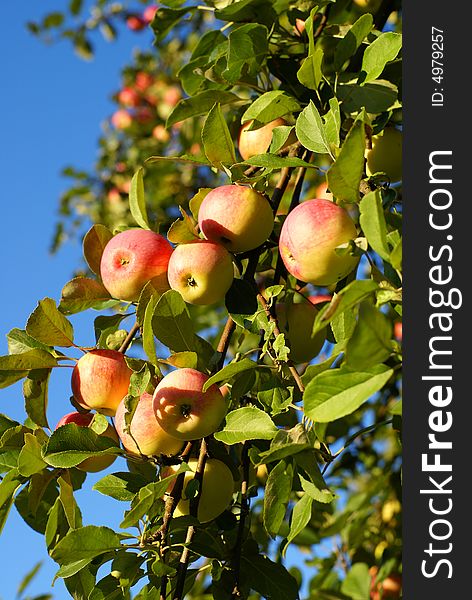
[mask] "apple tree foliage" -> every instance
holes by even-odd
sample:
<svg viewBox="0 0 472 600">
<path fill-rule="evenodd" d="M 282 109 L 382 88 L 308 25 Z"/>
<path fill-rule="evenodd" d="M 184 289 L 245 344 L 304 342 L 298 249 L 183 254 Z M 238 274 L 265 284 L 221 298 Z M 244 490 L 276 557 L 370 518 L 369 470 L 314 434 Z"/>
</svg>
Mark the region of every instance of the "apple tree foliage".
<svg viewBox="0 0 472 600">
<path fill-rule="evenodd" d="M 377 566 L 379 580 L 401 571 L 401 338 L 393 332 L 402 315 L 401 184 L 392 185 L 386 173 L 365 174 L 365 150 L 388 123 L 401 128 L 401 13 L 395 0 L 357 4 L 347 0 L 254 0 L 192 2 L 164 1 L 152 21 L 154 48 L 140 54 L 122 71 L 124 88 L 144 80 L 134 106 L 125 108 L 133 119 L 124 129 L 107 122 L 100 143 L 100 154 L 93 174 L 65 169 L 75 182 L 61 200 L 62 214 L 54 244 L 56 248 L 71 235 L 82 236 L 85 262 L 57 299 L 42 298 L 23 327 L 7 332 L 9 354 L 0 358 L 0 384 L 3 388 L 22 380 L 26 417 L 24 424 L 0 415 L 0 527 L 4 524 L 13 505 L 31 528 L 45 536 L 45 545 L 72 597 L 81 599 L 210 598 L 225 600 L 240 598 L 355 600 L 374 599 L 369 568 Z M 92 428 L 66 436 L 51 430 L 48 420 L 48 383 L 56 367 L 74 364 L 80 349 L 73 330 L 73 314 L 89 310 L 92 332 L 86 346 L 133 351 L 127 360 L 134 372 L 128 394 L 131 419 L 134 400 L 172 367 L 198 367 L 227 390 L 229 411 L 219 431 L 205 440 L 208 455 L 221 458 L 230 466 L 236 483 L 233 505 L 214 521 L 203 525 L 192 516 L 168 518 L 160 469 L 169 462 L 162 457 L 134 459 L 110 439 L 99 438 L 106 418 L 97 417 Z M 268 195 L 277 216 L 274 233 L 261 248 L 234 257 L 239 274 L 221 305 L 191 307 L 173 290 L 160 295 L 148 284 L 135 304 L 113 299 L 101 283 L 98 266 L 103 247 L 115 232 L 134 226 L 162 232 L 176 245 L 198 238 L 197 209 L 208 188 L 232 182 L 250 185 Z M 318 288 L 289 276 L 278 256 L 277 237 L 286 214 L 301 201 L 315 197 L 322 182 L 355 219 L 359 236 L 349 247 L 336 250 L 360 256 L 359 268 L 330 289 Z M 293 365 L 290 355 L 290 333 L 282 333 L 276 311 L 298 293 L 331 295 L 321 306 L 313 329 L 327 331 L 322 352 L 309 363 Z M 75 467 L 86 457 L 115 453 L 119 458 L 93 488 L 123 506 L 123 520 L 113 529 L 97 524 L 84 526 L 74 492 L 87 485 L 86 474 Z M 92 18 L 68 26 L 68 18 L 82 16 L 82 2 L 72 0 L 68 14 L 56 13 L 29 27 L 39 35 L 61 35 L 92 52 L 88 36 L 98 26 L 109 38 L 115 33 L 114 19 L 124 19 L 130 10 L 116 3 L 98 2 Z M 236 150 L 240 123 L 254 119 L 256 127 L 283 116 L 288 124 L 275 130 L 269 151 L 243 161 Z M 299 142 L 282 148 L 293 130 Z M 295 556 L 300 566 L 285 567 L 287 559 Z M 190 451 L 199 454 L 200 441 Z"/>
</svg>

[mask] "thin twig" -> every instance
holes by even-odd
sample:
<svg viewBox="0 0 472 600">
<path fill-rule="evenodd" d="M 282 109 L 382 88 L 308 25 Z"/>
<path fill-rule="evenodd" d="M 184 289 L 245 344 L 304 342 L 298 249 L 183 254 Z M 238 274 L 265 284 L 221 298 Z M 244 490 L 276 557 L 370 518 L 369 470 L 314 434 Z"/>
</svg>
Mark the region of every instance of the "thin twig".
<svg viewBox="0 0 472 600">
<path fill-rule="evenodd" d="M 232 599 L 237 599 L 241 597 L 240 586 L 240 574 L 242 549 L 246 519 L 250 511 L 250 506 L 248 494 L 249 482 L 249 469 L 250 463 L 248 454 L 250 445 L 246 440 L 242 448 L 241 456 L 242 470 L 243 474 L 241 486 L 241 501 L 240 516 L 236 541 L 233 551 L 233 561 L 232 568 L 233 568 L 235 584 L 232 593 Z"/>
<path fill-rule="evenodd" d="M 173 600 L 183 600 L 184 587 L 190 556 L 190 547 L 195 531 L 195 525 L 190 525 L 187 530 L 185 546 L 182 552 L 177 571 L 177 580 Z M 206 440 L 202 438 L 198 461 L 194 479 L 200 483 L 197 495 L 190 500 L 190 515 L 198 519 L 198 507 L 202 491 L 203 476 L 207 455 L 207 447 Z"/>
<path fill-rule="evenodd" d="M 118 352 L 123 353 L 123 354 L 126 352 L 130 345 L 133 339 L 140 329 L 140 325 L 136 322 L 129 332 L 122 344 L 118 350 Z"/>
<path fill-rule="evenodd" d="M 265 298 L 261 295 L 263 294 L 258 294 L 258 300 L 262 306 L 267 317 L 269 321 L 274 324 L 274 334 L 277 336 L 281 334 L 280 329 L 278 323 L 277 318 L 273 316 Z M 287 363 L 289 370 L 293 377 L 295 381 L 300 392 L 303 393 L 305 389 L 300 376 L 293 363 L 290 359 Z"/>
</svg>

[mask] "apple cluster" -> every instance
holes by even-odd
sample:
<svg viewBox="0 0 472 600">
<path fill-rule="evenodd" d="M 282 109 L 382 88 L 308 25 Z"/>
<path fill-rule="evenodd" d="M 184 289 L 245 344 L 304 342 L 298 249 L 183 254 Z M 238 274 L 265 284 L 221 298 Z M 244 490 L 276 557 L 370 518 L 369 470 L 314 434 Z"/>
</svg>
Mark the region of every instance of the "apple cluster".
<svg viewBox="0 0 472 600">
<path fill-rule="evenodd" d="M 137 32 L 141 31 L 150 24 L 153 20 L 156 13 L 159 7 L 155 5 L 148 5 L 141 14 L 134 13 L 132 14 L 128 14 L 126 18 L 126 24 L 128 28 L 132 31 Z"/>
</svg>

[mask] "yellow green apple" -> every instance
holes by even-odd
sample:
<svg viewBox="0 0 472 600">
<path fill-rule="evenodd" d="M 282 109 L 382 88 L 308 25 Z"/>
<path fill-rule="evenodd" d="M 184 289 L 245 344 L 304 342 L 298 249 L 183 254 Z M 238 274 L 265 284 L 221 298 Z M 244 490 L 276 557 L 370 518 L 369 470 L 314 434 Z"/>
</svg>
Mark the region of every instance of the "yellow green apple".
<svg viewBox="0 0 472 600">
<path fill-rule="evenodd" d="M 256 129 L 250 130 L 254 120 L 246 121 L 240 129 L 238 141 L 238 147 L 241 157 L 245 160 L 257 155 L 266 153 L 269 149 L 272 139 L 273 129 L 280 126 L 284 126 L 288 125 L 287 121 L 282 118 L 278 118 Z M 297 140 L 295 133 L 292 131 L 284 147 L 286 147 L 296 142 Z"/>
<path fill-rule="evenodd" d="M 202 391 L 203 386 L 209 378 L 206 374 L 191 368 L 183 368 L 172 371 L 161 380 L 155 390 L 153 397 L 154 403 L 153 408 L 158 422 L 162 429 L 175 438 L 185 441 L 195 440 L 212 434 L 218 429 L 227 411 L 226 402 L 219 388 L 216 384 L 211 385 L 207 391 Z"/>
<path fill-rule="evenodd" d="M 234 483 L 231 471 L 225 463 L 215 458 L 207 458 L 201 484 L 201 494 L 199 500 L 197 516 L 198 520 L 202 523 L 208 522 L 219 516 L 230 504 L 232 499 L 234 488 Z M 188 483 L 193 479 L 197 466 L 197 458 L 192 458 L 188 460 L 188 464 L 192 470 L 185 473 L 182 496 L 182 498 L 175 508 L 174 517 L 188 515 L 190 511 L 190 500 L 186 494 L 186 488 Z M 163 475 L 167 476 L 178 470 L 179 465 L 174 465 L 166 469 Z M 169 494 L 173 486 L 173 482 L 168 491 Z"/>
<path fill-rule="evenodd" d="M 388 126 L 379 134 L 372 137 L 372 148 L 366 151 L 366 172 L 369 177 L 378 172 L 384 172 L 389 178 L 391 182 L 396 182 L 402 180 L 402 132 L 394 127 Z"/>
<path fill-rule="evenodd" d="M 231 286 L 234 276 L 234 270 L 231 256 L 223 246 L 214 242 L 205 240 L 199 240 L 177 246 L 169 260 L 168 269 L 168 280 L 171 288 L 179 292 L 185 301 L 191 304 L 204 305 L 210 305 L 222 300 Z"/>
<path fill-rule="evenodd" d="M 101 259 L 100 272 L 104 286 L 113 297 L 125 301 L 137 301 L 144 286 L 150 281 L 158 291 L 163 292 L 169 289 L 167 278 L 167 266 L 173 250 L 169 242 L 162 236 L 152 231 L 141 229 L 130 229 L 117 234 L 105 246 Z"/>
<path fill-rule="evenodd" d="M 156 455 L 176 455 L 182 448 L 183 442 L 167 434 L 159 424 L 154 413 L 153 406 L 153 396 L 145 391 L 140 397 L 131 421 L 130 429 L 130 433 L 127 433 L 125 420 L 126 408 L 124 399 L 119 403 L 115 417 L 115 427 L 118 434 L 124 447 L 130 454 L 137 455 L 151 456 Z"/>
<path fill-rule="evenodd" d="M 319 199 L 306 200 L 289 213 L 282 227 L 279 240 L 279 251 L 287 271 L 299 280 L 319 286 L 328 286 L 342 279 L 357 266 L 358 258 L 347 254 L 339 255 L 334 249 L 358 237 L 355 224 L 345 209 L 326 199 Z"/>
<path fill-rule="evenodd" d="M 247 186 L 233 185 L 225 185 L 214 189 L 206 195 L 199 209 L 198 220 L 200 229 L 206 239 L 224 245 L 229 251 L 237 253 L 252 250 L 265 242 L 272 232 L 274 223 L 274 215 L 269 202 L 264 195 Z"/>
<path fill-rule="evenodd" d="M 312 330 L 316 317 L 319 311 L 310 300 L 295 294 L 294 301 L 286 306 L 283 304 L 277 305 L 277 315 L 283 332 L 286 333 L 290 348 L 290 359 L 296 363 L 301 363 L 308 362 L 318 355 L 325 341 L 326 335 L 326 328 L 313 335 Z"/>
<path fill-rule="evenodd" d="M 73 395 L 78 404 L 88 409 L 93 409 L 100 413 L 110 416 L 114 415 L 121 400 L 127 395 L 132 371 L 128 366 L 122 353 L 114 350 L 98 349 L 86 353 L 78 361 L 73 370 L 71 384 Z"/>
</svg>

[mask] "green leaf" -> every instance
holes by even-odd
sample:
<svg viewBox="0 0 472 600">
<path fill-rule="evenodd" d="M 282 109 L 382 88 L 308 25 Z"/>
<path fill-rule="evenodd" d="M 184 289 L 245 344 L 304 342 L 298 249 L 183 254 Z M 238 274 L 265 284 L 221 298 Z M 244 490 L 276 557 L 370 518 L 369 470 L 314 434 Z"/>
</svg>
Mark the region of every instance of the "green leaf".
<svg viewBox="0 0 472 600">
<path fill-rule="evenodd" d="M 152 365 L 157 365 L 158 361 L 157 357 L 153 330 L 152 327 L 152 321 L 155 308 L 159 299 L 159 295 L 156 294 L 150 297 L 145 310 L 142 328 L 142 339 L 143 349 Z"/>
<path fill-rule="evenodd" d="M 18 460 L 18 470 L 19 474 L 25 477 L 28 477 L 43 470 L 47 465 L 42 458 L 41 452 L 42 447 L 36 436 L 30 433 L 26 433 L 24 438 L 25 442 L 20 452 Z"/>
<path fill-rule="evenodd" d="M 94 484 L 93 489 L 104 495 L 109 496 L 120 501 L 131 501 L 141 488 L 146 485 L 146 481 L 142 476 L 137 473 L 125 472 L 117 472 L 104 477 Z"/>
<path fill-rule="evenodd" d="M 292 488 L 293 472 L 293 464 L 282 459 L 270 472 L 266 483 L 264 492 L 263 515 L 263 520 L 264 528 L 271 537 L 275 538 L 284 520 L 285 514 L 290 497 Z"/>
<path fill-rule="evenodd" d="M 329 323 L 344 312 L 351 309 L 362 301 L 375 293 L 379 287 L 376 281 L 370 280 L 355 280 L 342 289 L 338 294 L 334 296 L 330 303 L 321 308 L 314 322 L 312 335 L 323 329 Z"/>
<path fill-rule="evenodd" d="M 103 251 L 107 243 L 112 239 L 113 235 L 111 231 L 106 226 L 99 224 L 94 224 L 86 234 L 83 241 L 83 253 L 86 261 L 90 268 L 96 275 L 100 276 L 100 264 Z"/>
<path fill-rule="evenodd" d="M 197 7 L 188 7 L 180 9 L 176 9 L 161 7 L 156 13 L 151 25 L 155 35 L 155 42 L 156 44 L 162 40 L 171 30 L 173 30 L 187 13 L 195 11 Z"/>
<path fill-rule="evenodd" d="M 59 488 L 59 498 L 65 515 L 70 528 L 75 529 L 82 526 L 82 518 L 80 510 L 75 500 L 73 493 L 73 487 L 71 483 L 69 472 L 66 472 L 58 478 Z"/>
<path fill-rule="evenodd" d="M 3 529 L 16 493 L 25 480 L 18 472 L 17 469 L 12 469 L 4 476 L 0 483 L 0 534 Z"/>
<path fill-rule="evenodd" d="M 227 60 L 227 67 L 222 75 L 228 82 L 233 84 L 243 77 L 247 76 L 252 77 L 257 77 L 266 58 L 268 51 L 268 31 L 265 26 L 255 23 L 248 23 L 232 30 L 228 38 L 229 42 Z"/>
<path fill-rule="evenodd" d="M 58 542 L 51 552 L 51 556 L 61 567 L 56 576 L 61 577 L 68 577 L 76 573 L 87 565 L 96 557 L 102 554 L 119 549 L 121 545 L 119 535 L 107 527 L 100 527 L 89 525 L 78 529 L 72 530 L 62 539 Z"/>
<path fill-rule="evenodd" d="M 206 90 L 189 98 L 181 100 L 176 106 L 168 118 L 166 124 L 166 128 L 176 123 L 192 117 L 207 114 L 216 103 L 223 105 L 241 102 L 241 99 L 233 93 L 220 90 Z"/>
<path fill-rule="evenodd" d="M 388 359 L 392 352 L 392 324 L 389 318 L 376 308 L 367 300 L 360 305 L 358 322 L 348 343 L 346 349 L 346 362 L 352 368 L 358 370 L 364 370 Z"/>
<path fill-rule="evenodd" d="M 185 351 L 193 351 L 195 350 L 193 325 L 185 303 L 181 296 L 177 291 L 169 290 L 160 297 L 156 305 L 152 319 L 152 328 L 157 339 L 165 345 L 176 352 Z"/>
<path fill-rule="evenodd" d="M 209 192 L 212 191 L 212 188 L 199 188 L 198 192 L 190 199 L 189 203 L 189 207 L 191 212 L 194 219 L 198 222 L 198 215 L 200 207 L 203 201 Z"/>
<path fill-rule="evenodd" d="M 54 346 L 70 347 L 74 345 L 73 342 L 74 334 L 72 325 L 66 317 L 57 309 L 55 301 L 50 298 L 45 298 L 39 302 L 37 307 L 30 316 L 26 325 L 26 331 L 29 335 L 46 344 Z"/>
<path fill-rule="evenodd" d="M 400 400 L 394 404 L 389 410 L 390 414 L 402 416 L 402 400 Z"/>
<path fill-rule="evenodd" d="M 135 173 L 132 178 L 129 195 L 129 203 L 131 215 L 139 226 L 144 229 L 151 229 L 149 223 L 146 207 L 144 192 L 143 169 L 141 166 Z"/>
<path fill-rule="evenodd" d="M 251 370 L 258 367 L 257 363 L 248 358 L 243 358 L 242 360 L 230 363 L 223 368 L 208 379 L 203 386 L 203 392 L 206 392 L 213 383 L 227 382 L 236 375 L 244 371 Z"/>
<path fill-rule="evenodd" d="M 293 508 L 291 517 L 290 530 L 287 539 L 286 545 L 283 551 L 284 556 L 288 546 L 305 528 L 311 520 L 312 512 L 313 498 L 309 495 L 306 492 L 296 503 Z"/>
<path fill-rule="evenodd" d="M 28 417 L 37 425 L 41 427 L 48 427 L 47 413 L 48 401 L 48 387 L 51 370 L 40 369 L 36 371 L 30 371 L 29 375 L 25 380 L 23 386 L 23 393 L 25 401 L 25 407 Z"/>
<path fill-rule="evenodd" d="M 339 103 L 337 98 L 331 98 L 329 101 L 330 110 L 324 115 L 324 129 L 327 140 L 331 147 L 339 147 L 340 141 L 340 137 L 341 117 Z"/>
<path fill-rule="evenodd" d="M 182 352 L 177 352 L 173 354 L 166 359 L 159 359 L 160 363 L 168 364 L 178 368 L 191 368 L 196 369 L 198 364 L 198 356 L 196 352 L 184 351 Z"/>
<path fill-rule="evenodd" d="M 300 167 L 318 169 L 318 166 L 296 157 L 283 157 L 268 153 L 256 155 L 239 164 L 247 164 L 253 166 L 261 167 L 269 169 L 280 169 L 290 167 Z"/>
<path fill-rule="evenodd" d="M 302 112 L 299 116 L 296 123 L 296 133 L 299 140 L 306 148 L 314 152 L 323 154 L 331 152 L 325 132 L 324 124 L 321 116 L 313 102 L 311 100 L 310 103 Z"/>
<path fill-rule="evenodd" d="M 123 314 L 115 314 L 113 315 L 101 315 L 95 318 L 94 323 L 94 330 L 96 343 L 99 348 L 106 348 L 106 341 L 109 335 L 115 333 L 123 319 L 129 315 Z"/>
<path fill-rule="evenodd" d="M 283 91 L 279 90 L 274 90 L 263 94 L 256 99 L 245 112 L 242 117 L 240 122 L 244 123 L 251 120 L 255 120 L 262 124 L 268 123 L 278 118 L 297 111 L 301 108 L 297 100 Z"/>
<path fill-rule="evenodd" d="M 321 69 L 324 53 L 322 46 L 315 47 L 314 53 L 307 56 L 304 60 L 300 68 L 297 73 L 297 77 L 301 84 L 307 88 L 313 90 L 317 90 L 323 78 L 322 67 Z"/>
<path fill-rule="evenodd" d="M 42 560 L 41 562 L 36 563 L 32 569 L 24 576 L 18 588 L 17 594 L 18 599 L 23 593 L 31 581 L 32 581 L 39 571 L 42 565 Z M 43 600 L 47 600 L 46 596 Z M 38 598 L 34 599 L 38 600 Z"/>
<path fill-rule="evenodd" d="M 364 52 L 361 77 L 364 83 L 377 79 L 384 69 L 386 64 L 396 58 L 402 46 L 402 38 L 401 34 L 393 32 L 385 32 L 373 41 Z"/>
<path fill-rule="evenodd" d="M 336 369 L 331 369 L 320 374 L 311 381 L 305 389 L 304 398 L 304 408 L 306 416 L 316 422 L 331 422 L 352 413 L 375 393 L 381 389 L 393 374 L 393 370 L 382 364 L 362 371 L 354 371 L 346 366 Z"/>
<path fill-rule="evenodd" d="M 237 162 L 234 149 L 234 145 L 227 125 L 222 113 L 220 104 L 215 104 L 211 109 L 204 123 L 201 135 L 205 154 L 212 165 L 220 169 L 223 169 L 222 165 L 231 165 Z"/>
<path fill-rule="evenodd" d="M 47 345 L 40 342 L 27 334 L 25 330 L 14 328 L 7 334 L 8 350 L 9 354 L 21 354 L 33 349 L 41 349 L 50 352 L 51 348 Z"/>
<path fill-rule="evenodd" d="M 221 20 L 235 22 L 248 22 L 264 23 L 271 26 L 276 18 L 276 14 L 274 10 L 272 0 L 239 0 L 215 11 L 215 17 Z"/>
<path fill-rule="evenodd" d="M 269 415 L 258 408 L 252 407 L 244 407 L 235 410 L 229 413 L 226 418 L 226 422 L 223 430 L 214 434 L 215 439 L 227 444 L 231 445 L 248 440 L 255 439 L 264 439 L 269 440 L 273 438 L 278 430 Z"/>
<path fill-rule="evenodd" d="M 73 423 L 61 426 L 53 432 L 44 450 L 43 457 L 46 462 L 53 467 L 64 468 L 68 468 L 76 466 L 89 457 L 107 454 L 119 454 L 121 451 L 114 440 L 106 436 L 99 436 L 90 427 L 80 427 Z"/>
<path fill-rule="evenodd" d="M 296 580 L 286 569 L 282 564 L 271 561 L 268 557 L 260 555 L 248 554 L 243 552 L 242 557 L 242 571 L 244 576 L 247 580 L 248 585 L 263 597 L 272 600 L 297 600 L 299 597 L 298 585 Z"/>
<path fill-rule="evenodd" d="M 167 236 L 169 241 L 175 244 L 187 243 L 199 239 L 196 227 L 190 218 L 181 207 L 179 207 L 180 211 L 183 216 L 183 219 L 178 219 L 172 223 L 168 231 Z"/>
<path fill-rule="evenodd" d="M 337 89 L 337 97 L 342 103 L 342 108 L 345 113 L 354 113 L 364 109 L 369 113 L 378 114 L 389 110 L 394 106 L 398 96 L 398 88 L 390 82 L 385 80 L 377 80 L 363 85 L 355 84 L 340 84 Z"/>
<path fill-rule="evenodd" d="M 325 504 L 330 503 L 337 497 L 331 492 L 323 478 L 318 463 L 314 460 L 312 451 L 306 451 L 297 454 L 294 458 L 298 468 L 303 470 L 310 480 L 306 479 L 299 473 L 300 482 L 303 490 L 316 501 Z"/>
<path fill-rule="evenodd" d="M 39 349 L 35 349 L 19 354 L 0 356 L 0 371 L 23 372 L 39 369 L 47 369 L 57 366 L 57 360 L 47 351 Z"/>
<path fill-rule="evenodd" d="M 371 578 L 368 565 L 364 563 L 355 563 L 349 570 L 346 577 L 341 584 L 341 591 L 353 600 L 370 600 L 370 594 Z"/>
<path fill-rule="evenodd" d="M 84 277 L 77 277 L 68 282 L 62 289 L 60 304 L 58 308 L 64 314 L 74 314 L 92 308 L 98 310 L 102 310 L 116 305 L 119 301 L 112 299 L 109 293 L 103 285 L 97 281 Z"/>
<path fill-rule="evenodd" d="M 257 464 L 267 464 L 274 461 L 283 459 L 303 451 L 312 448 L 306 431 L 302 424 L 298 424 L 289 430 L 279 429 L 271 442 L 270 448 L 266 451 L 259 454 Z"/>
<path fill-rule="evenodd" d="M 327 178 L 328 186 L 334 197 L 339 201 L 347 203 L 355 203 L 359 201 L 359 186 L 363 175 L 364 167 L 365 137 L 364 123 L 361 119 L 357 119 L 348 134 L 341 148 L 341 152 L 334 163 L 327 172 Z"/>
<path fill-rule="evenodd" d="M 336 47 L 334 57 L 334 67 L 336 71 L 340 70 L 348 58 L 352 57 L 373 27 L 373 17 L 371 13 L 365 13 L 354 23 L 350 29 L 340 41 Z"/>
<path fill-rule="evenodd" d="M 365 195 L 362 199 L 359 205 L 360 213 L 360 224 L 365 235 L 371 247 L 382 258 L 388 261 L 390 256 L 390 251 L 387 239 L 387 229 L 384 212 L 382 204 L 382 198 L 380 190 L 375 190 Z"/>
</svg>

